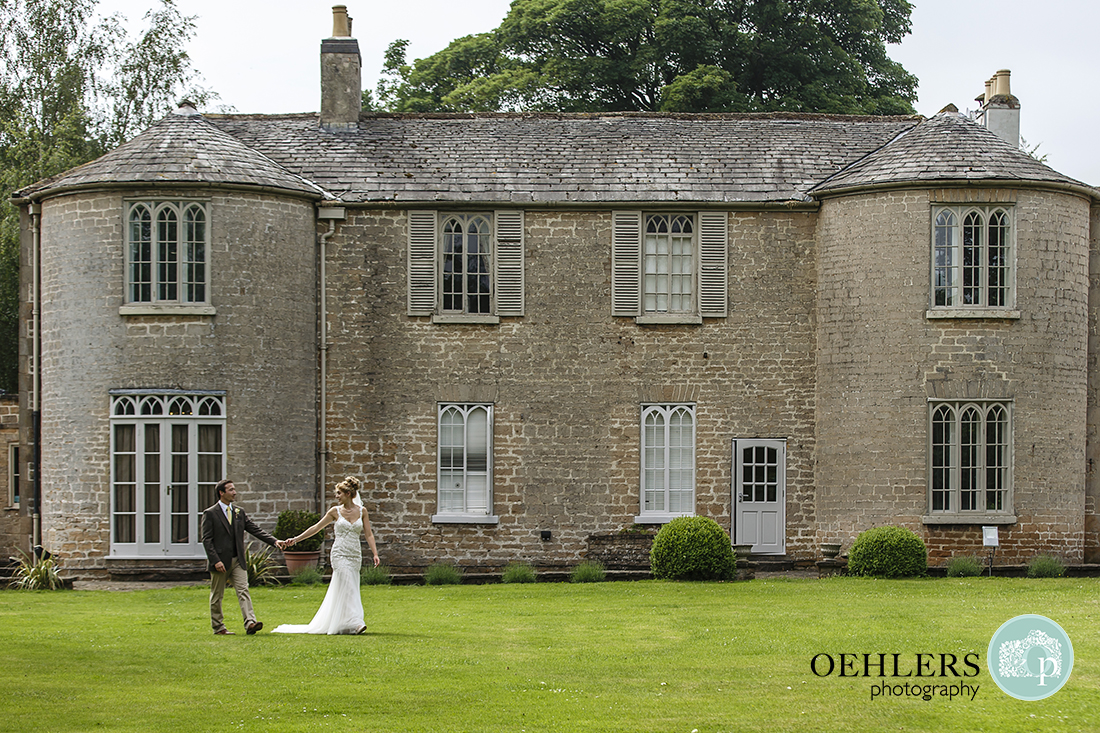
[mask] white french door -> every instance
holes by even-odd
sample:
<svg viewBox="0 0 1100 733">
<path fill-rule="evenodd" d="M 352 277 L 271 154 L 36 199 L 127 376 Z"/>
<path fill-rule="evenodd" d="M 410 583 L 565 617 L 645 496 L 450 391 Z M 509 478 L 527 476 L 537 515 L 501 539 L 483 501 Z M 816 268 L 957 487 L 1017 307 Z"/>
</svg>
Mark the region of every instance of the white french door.
<svg viewBox="0 0 1100 733">
<path fill-rule="evenodd" d="M 753 554 L 785 554 L 785 463 L 786 441 L 771 439 L 734 439 L 733 444 L 733 469 L 732 490 L 735 512 L 734 543 L 739 544 L 751 544 Z"/>
<path fill-rule="evenodd" d="M 113 394 L 111 437 L 111 555 L 117 557 L 199 558 L 205 555 L 199 536 L 201 511 L 215 502 L 214 485 L 223 477 L 226 443 L 223 398 L 206 394 Z"/>
</svg>

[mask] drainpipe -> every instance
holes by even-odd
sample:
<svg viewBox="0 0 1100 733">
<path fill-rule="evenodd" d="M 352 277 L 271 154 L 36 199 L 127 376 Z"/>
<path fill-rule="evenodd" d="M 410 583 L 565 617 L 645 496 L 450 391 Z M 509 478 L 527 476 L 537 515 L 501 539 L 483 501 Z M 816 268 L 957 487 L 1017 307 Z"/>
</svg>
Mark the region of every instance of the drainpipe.
<svg viewBox="0 0 1100 733">
<path fill-rule="evenodd" d="M 41 204 L 32 203 L 27 207 L 31 218 L 32 253 L 31 274 L 31 296 L 32 314 L 29 337 L 31 349 L 31 385 L 30 406 L 32 419 L 31 432 L 31 440 L 33 448 L 30 464 L 32 476 L 33 497 L 32 516 L 32 548 L 41 544 L 41 483 L 40 479 L 41 467 L 40 447 L 41 427 L 40 394 L 41 389 L 40 372 L 40 328 L 41 324 L 40 301 L 41 297 L 39 277 L 40 263 L 41 221 Z"/>
<path fill-rule="evenodd" d="M 329 221 L 328 230 L 319 236 L 319 350 L 320 354 L 319 377 L 320 410 L 319 429 L 319 484 L 317 500 L 318 514 L 323 511 L 325 496 L 327 460 L 328 456 L 327 443 L 327 353 L 328 349 L 327 332 L 327 273 L 326 268 L 328 239 L 335 233 L 335 221 L 344 219 L 346 215 L 344 207 L 318 207 L 318 219 Z"/>
</svg>

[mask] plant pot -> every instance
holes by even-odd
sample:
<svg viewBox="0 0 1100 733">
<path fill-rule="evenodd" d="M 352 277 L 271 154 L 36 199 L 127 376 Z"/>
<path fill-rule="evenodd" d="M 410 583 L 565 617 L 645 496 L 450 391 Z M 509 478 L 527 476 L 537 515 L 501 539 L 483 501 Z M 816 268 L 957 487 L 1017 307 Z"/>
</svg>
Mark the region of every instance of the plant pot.
<svg viewBox="0 0 1100 733">
<path fill-rule="evenodd" d="M 288 551 L 283 551 L 285 563 L 288 573 L 292 576 L 301 570 L 307 567 L 318 567 L 321 554 L 320 550 L 302 552 Z"/>
<path fill-rule="evenodd" d="M 840 551 L 841 547 L 841 543 L 825 543 L 821 544 L 822 555 L 827 559 L 831 559 L 836 558 Z"/>
<path fill-rule="evenodd" d="M 740 560 L 746 559 L 751 555 L 752 549 L 752 544 L 734 544 L 732 546 L 735 556 Z"/>
</svg>

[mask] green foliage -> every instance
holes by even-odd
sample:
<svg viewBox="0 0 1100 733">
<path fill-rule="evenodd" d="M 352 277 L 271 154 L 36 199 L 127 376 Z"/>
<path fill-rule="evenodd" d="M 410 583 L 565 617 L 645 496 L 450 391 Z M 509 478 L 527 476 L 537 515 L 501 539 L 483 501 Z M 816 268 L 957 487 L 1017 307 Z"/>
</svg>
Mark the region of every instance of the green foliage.
<svg viewBox="0 0 1100 733">
<path fill-rule="evenodd" d="M 443 562 L 434 564 L 427 569 L 424 576 L 426 585 L 457 585 L 462 583 L 463 575 L 463 571 L 455 565 Z"/>
<path fill-rule="evenodd" d="M 725 580 L 736 578 L 736 562 L 729 536 L 714 520 L 707 517 L 695 516 L 677 518 L 664 525 L 655 537 L 650 554 L 651 571 L 656 579 L 697 580 Z"/>
<path fill-rule="evenodd" d="M 320 514 L 303 510 L 284 510 L 279 514 L 273 535 L 280 540 L 292 538 L 300 534 L 321 520 Z M 316 534 L 301 541 L 288 549 L 292 552 L 303 552 L 316 551 L 320 549 L 324 540 L 325 530 L 323 529 Z"/>
<path fill-rule="evenodd" d="M 1027 578 L 1053 578 L 1062 577 L 1065 573 L 1065 565 L 1061 558 L 1048 554 L 1039 554 L 1032 558 L 1028 563 L 1027 574 Z"/>
<path fill-rule="evenodd" d="M 388 585 L 392 584 L 393 580 L 389 570 L 386 566 L 382 565 L 377 566 L 369 565 L 365 565 L 360 572 L 360 581 L 361 585 Z"/>
<path fill-rule="evenodd" d="M 600 562 L 593 560 L 584 560 L 572 570 L 570 577 L 570 583 L 596 583 L 604 581 L 606 577 L 606 573 L 604 567 Z"/>
<path fill-rule="evenodd" d="M 781 111 L 865 114 L 912 114 L 917 80 L 887 56 L 886 45 L 899 43 L 910 31 L 911 4 L 905 0 L 715 0 L 708 2 L 670 0 L 515 0 L 501 25 L 493 31 L 456 39 L 444 50 L 413 63 L 406 62 L 407 40 L 396 40 L 387 51 L 376 99 L 383 109 L 400 112 L 451 111 L 691 111 L 700 112 Z"/>
<path fill-rule="evenodd" d="M 503 572 L 501 579 L 503 583 L 534 583 L 537 579 L 537 574 L 535 570 L 531 565 L 524 563 L 512 563 L 507 566 Z"/>
<path fill-rule="evenodd" d="M 912 531 L 901 527 L 883 526 L 866 530 L 859 535 L 848 552 L 848 574 L 890 578 L 922 576 L 927 575 L 927 550 L 922 540 Z"/>
<path fill-rule="evenodd" d="M 127 37 L 122 17 L 96 18 L 97 0 L 5 0 L 0 3 L 0 255 L 0 392 L 17 390 L 19 246 L 19 212 L 11 202 L 12 193 L 38 181 L 94 159 L 170 111 L 184 95 L 200 106 L 217 96 L 200 87 L 184 47 L 194 33 L 194 18 L 182 15 L 172 0 L 150 1 L 158 7 L 145 15 L 146 28 L 135 40 Z"/>
<path fill-rule="evenodd" d="M 981 558 L 970 555 L 963 556 L 954 556 L 948 562 L 946 568 L 946 573 L 947 577 L 976 577 L 981 575 L 984 569 L 985 564 Z"/>
<path fill-rule="evenodd" d="M 272 548 L 265 546 L 255 553 L 252 549 L 254 543 L 250 541 L 246 547 L 246 563 L 248 575 L 248 582 L 250 586 L 272 585 L 276 583 L 275 574 L 276 564 L 272 557 Z"/>
<path fill-rule="evenodd" d="M 59 575 L 59 565 L 55 556 L 39 557 L 20 551 L 20 557 L 13 577 L 12 588 L 27 590 L 56 590 L 64 587 L 64 583 Z"/>
<path fill-rule="evenodd" d="M 324 579 L 323 574 L 320 569 L 312 565 L 307 565 L 296 571 L 291 577 L 290 584 L 295 586 L 314 585 L 322 583 Z"/>
</svg>

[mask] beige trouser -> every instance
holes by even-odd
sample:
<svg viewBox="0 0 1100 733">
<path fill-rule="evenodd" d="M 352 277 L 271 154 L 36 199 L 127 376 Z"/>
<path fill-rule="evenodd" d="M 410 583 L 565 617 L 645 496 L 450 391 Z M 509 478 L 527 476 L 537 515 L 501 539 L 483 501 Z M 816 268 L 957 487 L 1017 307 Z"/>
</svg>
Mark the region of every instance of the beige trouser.
<svg viewBox="0 0 1100 733">
<path fill-rule="evenodd" d="M 235 558 L 231 561 L 227 574 L 211 570 L 211 582 L 210 605 L 212 627 L 215 632 L 225 629 L 222 610 L 222 600 L 227 583 L 232 586 L 236 593 L 246 628 L 256 621 L 249 591 L 247 569 L 240 567 Z"/>
</svg>

